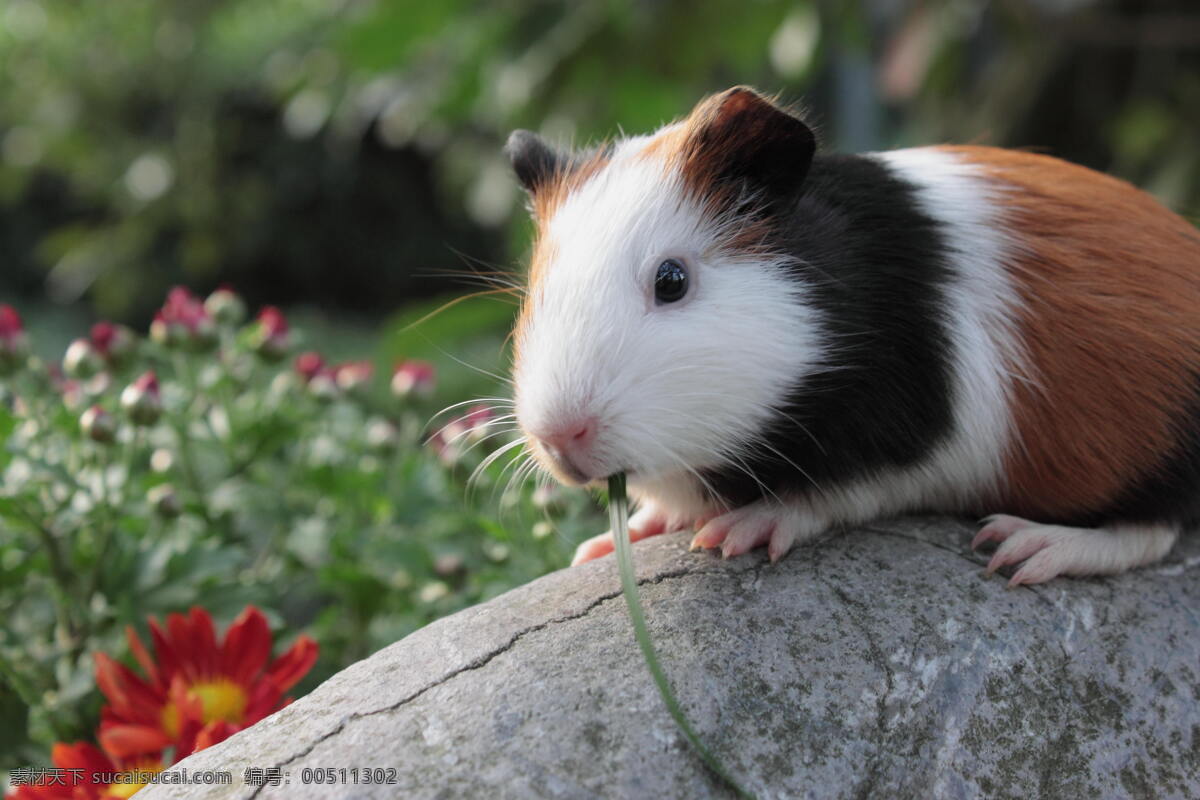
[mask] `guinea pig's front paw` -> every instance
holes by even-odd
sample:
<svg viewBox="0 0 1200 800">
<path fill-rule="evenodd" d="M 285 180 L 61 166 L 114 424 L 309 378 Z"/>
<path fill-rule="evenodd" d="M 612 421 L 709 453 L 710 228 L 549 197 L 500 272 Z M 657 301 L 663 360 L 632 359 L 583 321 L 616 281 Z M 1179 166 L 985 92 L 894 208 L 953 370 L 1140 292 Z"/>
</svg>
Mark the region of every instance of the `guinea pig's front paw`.
<svg viewBox="0 0 1200 800">
<path fill-rule="evenodd" d="M 774 562 L 783 557 L 796 542 L 811 538 L 822 531 L 824 527 L 806 510 L 789 504 L 764 500 L 753 503 L 712 518 L 703 525 L 693 539 L 691 549 L 720 547 L 724 558 L 740 555 L 760 546 L 767 545 L 769 558 Z"/>
<path fill-rule="evenodd" d="M 984 525 L 972 542 L 973 549 L 991 541 L 999 544 L 986 569 L 988 575 L 1002 567 L 1022 564 L 1009 579 L 1009 586 L 1042 583 L 1060 575 L 1079 576 L 1120 573 L 1127 569 L 1156 562 L 1169 552 L 1178 535 L 1178 529 L 1170 525 L 1136 525 L 1126 524 L 1094 529 L 1041 524 L 1013 516 L 998 514 L 983 519 Z"/>
<path fill-rule="evenodd" d="M 651 504 L 639 509 L 629 519 L 630 541 L 635 542 L 656 535 L 686 527 L 686 522 L 677 520 Z M 615 546 L 612 531 L 585 540 L 576 548 L 571 564 L 573 566 L 604 556 L 612 552 Z"/>
</svg>

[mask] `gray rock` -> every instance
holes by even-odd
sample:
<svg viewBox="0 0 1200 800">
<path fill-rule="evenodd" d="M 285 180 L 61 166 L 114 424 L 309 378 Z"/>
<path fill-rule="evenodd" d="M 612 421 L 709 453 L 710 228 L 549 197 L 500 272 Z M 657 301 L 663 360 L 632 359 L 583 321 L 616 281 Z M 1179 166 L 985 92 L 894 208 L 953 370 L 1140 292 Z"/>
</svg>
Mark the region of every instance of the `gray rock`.
<svg viewBox="0 0 1200 800">
<path fill-rule="evenodd" d="M 685 533 L 639 543 L 635 552 L 649 622 L 664 666 L 692 722 L 729 769 L 761 798 L 1033 798 L 1200 797 L 1200 537 L 1188 537 L 1164 564 L 1115 578 L 1055 581 L 1033 588 L 1007 589 L 1002 578 L 981 573 L 985 558 L 967 549 L 972 529 L 960 521 L 910 519 L 878 524 L 799 550 L 774 567 L 759 553 L 725 562 L 707 553 L 687 553 Z M 427 627 L 340 673 L 282 712 L 175 767 L 231 772 L 232 786 L 149 786 L 138 798 L 595 798 L 689 798 L 730 795 L 699 763 L 665 711 L 636 646 L 611 557 L 553 574 Z M 285 785 L 260 788 L 243 783 L 247 767 L 280 767 Z M 363 773 L 327 776 L 312 769 L 382 769 L 392 785 L 367 785 Z"/>
</svg>

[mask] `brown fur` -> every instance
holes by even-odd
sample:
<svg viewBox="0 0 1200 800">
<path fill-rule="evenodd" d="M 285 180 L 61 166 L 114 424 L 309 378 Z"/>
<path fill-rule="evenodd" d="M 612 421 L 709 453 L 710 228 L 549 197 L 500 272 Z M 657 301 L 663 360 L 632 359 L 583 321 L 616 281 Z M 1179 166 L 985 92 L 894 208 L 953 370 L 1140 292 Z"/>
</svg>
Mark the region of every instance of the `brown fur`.
<svg viewBox="0 0 1200 800">
<path fill-rule="evenodd" d="M 1017 325 L 1028 359 L 1027 380 L 1016 380 L 1012 400 L 1018 443 L 1011 448 L 1006 467 L 1008 486 L 996 507 L 1028 516 L 1068 518 L 1104 508 L 1135 482 L 1153 474 L 1177 446 L 1184 409 L 1193 401 L 1194 382 L 1200 367 L 1200 237 L 1192 226 L 1141 191 L 1120 180 L 1046 156 L 984 147 L 944 147 L 983 166 L 1001 187 L 1008 225 L 1021 249 L 1008 267 L 1023 304 Z"/>
<path fill-rule="evenodd" d="M 533 214 L 538 222 L 539 234 L 543 231 L 545 226 L 568 196 L 606 167 L 610 160 L 605 147 L 598 147 L 590 157 L 579 163 L 566 163 L 536 189 L 531 199 Z"/>
<path fill-rule="evenodd" d="M 780 121 L 790 115 L 773 100 L 745 87 L 736 87 L 708 97 L 699 103 L 685 119 L 662 130 L 647 143 L 637 157 L 660 160 L 665 174 L 680 174 L 684 192 L 697 202 L 709 217 L 719 218 L 738 205 L 746 188 L 742 185 L 722 180 L 722 173 L 729 166 L 730 155 L 747 149 L 747 142 L 768 143 L 780 136 Z M 762 251 L 770 233 L 770 220 L 763 216 L 745 220 L 733 229 L 721 246 L 744 253 Z"/>
<path fill-rule="evenodd" d="M 641 157 L 661 159 L 666 171 L 677 171 L 682 176 L 685 191 L 707 208 L 710 213 L 717 214 L 737 199 L 736 195 L 743 187 L 730 185 L 721 180 L 722 173 L 728 167 L 731 155 L 742 151 L 756 149 L 747 147 L 748 142 L 764 146 L 781 137 L 781 120 L 790 118 L 787 112 L 771 100 L 746 87 L 735 87 L 729 90 L 708 97 L 701 101 L 683 121 L 660 132 L 643 149 Z"/>
</svg>

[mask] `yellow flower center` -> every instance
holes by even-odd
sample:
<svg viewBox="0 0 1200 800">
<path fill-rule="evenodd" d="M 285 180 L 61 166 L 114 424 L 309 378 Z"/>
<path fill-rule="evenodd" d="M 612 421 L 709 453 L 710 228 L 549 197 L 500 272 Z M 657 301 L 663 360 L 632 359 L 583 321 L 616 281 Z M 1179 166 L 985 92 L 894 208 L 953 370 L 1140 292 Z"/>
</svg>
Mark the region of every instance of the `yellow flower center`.
<svg viewBox="0 0 1200 800">
<path fill-rule="evenodd" d="M 146 781 L 135 782 L 134 778 L 139 778 L 143 775 L 134 776 L 132 772 L 123 773 L 130 780 L 109 784 L 104 791 L 104 797 L 127 798 L 131 797 L 138 791 L 146 786 Z M 146 762 L 137 764 L 134 768 L 137 773 L 160 773 L 164 768 L 161 762 Z"/>
<path fill-rule="evenodd" d="M 195 683 L 188 688 L 187 693 L 190 700 L 199 700 L 202 707 L 202 723 L 206 724 L 215 721 L 221 720 L 231 723 L 237 723 L 242 720 L 248 700 L 245 690 L 239 685 L 224 677 L 213 680 Z M 180 729 L 179 711 L 174 702 L 168 702 L 163 708 L 161 720 L 163 728 L 172 738 L 178 736 Z"/>
</svg>

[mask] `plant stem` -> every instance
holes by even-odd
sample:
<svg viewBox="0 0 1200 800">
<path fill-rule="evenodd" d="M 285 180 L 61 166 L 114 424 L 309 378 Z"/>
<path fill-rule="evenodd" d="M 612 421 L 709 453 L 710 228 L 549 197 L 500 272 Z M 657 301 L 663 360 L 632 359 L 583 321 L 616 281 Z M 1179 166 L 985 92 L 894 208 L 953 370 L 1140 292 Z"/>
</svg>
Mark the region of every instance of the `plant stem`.
<svg viewBox="0 0 1200 800">
<path fill-rule="evenodd" d="M 628 506 L 625 473 L 617 473 L 609 478 L 609 510 L 621 583 L 637 642 L 658 690 L 670 714 L 703 763 L 741 798 L 754 798 L 752 794 L 738 784 L 719 761 L 704 745 L 690 724 L 671 688 L 657 655 L 646 624 L 633 565 L 628 526 Z"/>
<path fill-rule="evenodd" d="M 55 612 L 58 623 L 74 641 L 78 638 L 79 630 L 74 618 L 74 607 L 71 577 L 67 568 L 55 534 L 36 514 L 32 513 L 23 504 L 18 506 L 19 512 L 39 537 L 46 552 L 56 590 Z"/>
<path fill-rule="evenodd" d="M 105 523 L 98 536 L 95 558 L 84 600 L 87 603 L 99 588 L 107 554 L 116 532 L 117 524 L 117 509 L 114 505 L 110 487 L 108 483 L 108 473 L 112 460 L 106 457 L 100 460 L 102 496 L 105 507 Z M 129 487 L 132 477 L 135 456 L 140 440 L 141 433 L 140 428 L 135 428 L 132 437 L 124 449 L 123 460 L 126 472 L 124 490 L 121 497 L 122 505 L 128 499 Z"/>
<path fill-rule="evenodd" d="M 170 423 L 176 434 L 181 470 L 185 480 L 195 495 L 200 514 L 206 524 L 206 528 L 211 531 L 214 522 L 207 506 L 207 497 L 192 455 L 188 431 L 189 413 L 196 399 L 194 383 L 186 356 L 180 353 L 176 353 L 173 360 L 174 369 L 178 377 L 183 384 L 188 397 L 181 418 L 171 418 Z"/>
<path fill-rule="evenodd" d="M 20 671 L 0 650 L 0 678 L 11 687 L 26 706 L 32 709 L 40 706 L 42 702 L 41 694 L 22 676 Z"/>
</svg>

